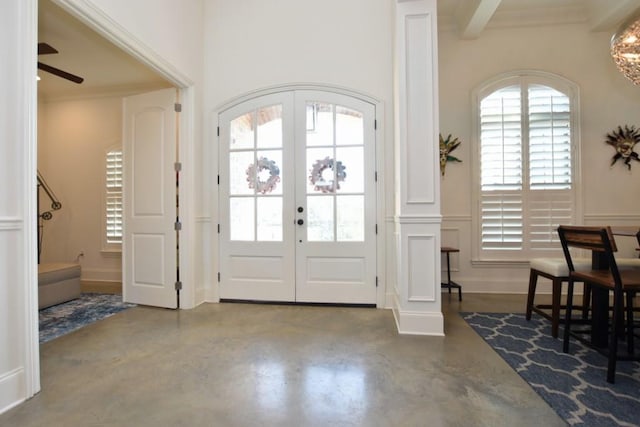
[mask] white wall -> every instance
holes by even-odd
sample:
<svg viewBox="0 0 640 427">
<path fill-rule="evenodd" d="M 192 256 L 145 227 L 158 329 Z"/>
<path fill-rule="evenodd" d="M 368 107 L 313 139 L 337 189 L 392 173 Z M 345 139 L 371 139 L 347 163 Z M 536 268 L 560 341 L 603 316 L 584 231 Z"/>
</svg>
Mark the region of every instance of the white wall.
<svg viewBox="0 0 640 427">
<path fill-rule="evenodd" d="M 121 281 L 121 258 L 119 254 L 102 251 L 102 236 L 104 232 L 104 215 L 105 155 L 108 149 L 114 146 L 121 146 L 122 128 L 122 101 L 120 96 L 94 99 L 40 103 L 38 130 L 38 169 L 62 204 L 62 209 L 53 212 L 53 219 L 43 222 L 44 235 L 41 262 L 81 262 L 83 280 L 94 280 Z M 40 196 L 42 211 L 50 208 L 50 202 L 42 190 Z M 78 259 L 80 252 L 85 254 Z"/>
<path fill-rule="evenodd" d="M 518 69 L 536 69 L 558 74 L 576 83 L 580 88 L 581 121 L 580 126 L 583 213 L 586 224 L 621 223 L 637 224 L 640 219 L 640 200 L 636 183 L 640 172 L 640 163 L 633 164 L 631 173 L 618 162 L 613 168 L 608 167 L 615 150 L 604 143 L 605 135 L 621 124 L 640 126 L 640 87 L 636 87 L 619 73 L 609 55 L 610 33 L 591 33 L 585 25 L 573 25 L 494 29 L 485 30 L 477 40 L 461 40 L 453 31 L 441 31 L 439 37 L 440 103 L 440 120 L 441 132 L 459 137 L 463 143 L 453 154 L 464 163 L 449 163 L 441 183 L 443 223 L 443 244 L 451 244 L 461 248 L 461 256 L 452 258 L 456 273 L 456 280 L 464 285 L 467 292 L 481 291 L 526 292 L 528 266 L 473 267 L 471 263 L 471 222 L 472 202 L 471 191 L 474 180 L 471 169 L 473 144 L 471 124 L 471 92 L 481 83 L 499 74 Z"/>
<path fill-rule="evenodd" d="M 393 214 L 393 148 L 392 104 L 393 0 L 327 0 L 322 2 L 307 0 L 245 0 L 241 1 L 205 0 L 205 73 L 207 77 L 205 89 L 205 131 L 206 163 L 204 169 L 211 172 L 203 178 L 211 185 L 204 190 L 211 204 L 202 206 L 202 223 L 216 222 L 216 188 L 213 178 L 217 169 L 217 139 L 214 132 L 218 109 L 223 103 L 250 92 L 274 86 L 301 83 L 307 83 L 341 87 L 367 95 L 381 101 L 386 113 L 382 124 L 385 150 L 377 155 L 386 165 L 378 177 L 388 190 L 385 213 L 390 219 Z M 211 265 L 209 275 L 217 271 L 216 235 L 212 239 L 212 258 L 216 264 Z"/>
</svg>

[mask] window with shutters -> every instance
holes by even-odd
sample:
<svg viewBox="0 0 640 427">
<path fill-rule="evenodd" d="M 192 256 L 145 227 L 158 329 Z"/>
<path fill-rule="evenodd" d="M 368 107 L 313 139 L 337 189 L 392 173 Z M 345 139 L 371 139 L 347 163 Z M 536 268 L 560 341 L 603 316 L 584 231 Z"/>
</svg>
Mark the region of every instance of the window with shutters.
<svg viewBox="0 0 640 427">
<path fill-rule="evenodd" d="M 474 216 L 477 241 L 476 250 L 479 260 L 526 260 L 534 256 L 558 254 L 560 246 L 556 230 L 558 225 L 574 223 L 577 216 L 575 155 L 577 90 L 574 85 L 559 77 L 533 73 L 503 77 L 477 92 L 477 138 L 478 144 L 477 163 L 479 174 L 478 202 Z"/>
<path fill-rule="evenodd" d="M 105 211 L 104 250 L 120 250 L 122 241 L 122 218 L 123 212 L 122 208 L 123 200 L 122 196 L 123 162 L 123 156 L 121 148 L 108 149 L 106 154 L 105 183 Z"/>
</svg>

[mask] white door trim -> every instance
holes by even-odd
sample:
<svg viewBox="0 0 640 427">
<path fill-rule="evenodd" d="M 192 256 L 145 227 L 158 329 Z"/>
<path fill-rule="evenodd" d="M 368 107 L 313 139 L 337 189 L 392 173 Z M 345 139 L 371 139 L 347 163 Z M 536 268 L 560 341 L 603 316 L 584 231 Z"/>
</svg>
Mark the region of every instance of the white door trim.
<svg viewBox="0 0 640 427">
<path fill-rule="evenodd" d="M 17 116 L 22 121 L 15 125 L 15 130 L 23 133 L 22 138 L 25 142 L 23 168 L 25 175 L 19 178 L 23 189 L 23 199 L 19 205 L 24 209 L 15 222 L 15 231 L 21 231 L 23 247 L 20 256 L 24 261 L 23 270 L 26 286 L 22 287 L 21 306 L 22 325 L 15 332 L 24 343 L 24 352 L 22 362 L 22 372 L 16 371 L 13 376 L 17 381 L 8 384 L 7 389 L 0 390 L 0 401 L 8 403 L 8 407 L 0 407 L 0 412 L 18 404 L 36 394 L 41 389 L 40 374 L 38 307 L 37 242 L 35 226 L 37 215 L 36 202 L 37 150 L 37 87 L 33 78 L 37 74 L 36 63 L 37 53 L 35 47 L 37 43 L 37 0 L 15 2 L 24 21 L 15 23 L 14 31 L 18 32 L 20 26 L 24 25 L 24 29 L 15 44 L 18 51 L 19 63 L 18 68 L 23 71 L 18 82 L 27 102 L 23 109 L 18 108 Z"/>
</svg>

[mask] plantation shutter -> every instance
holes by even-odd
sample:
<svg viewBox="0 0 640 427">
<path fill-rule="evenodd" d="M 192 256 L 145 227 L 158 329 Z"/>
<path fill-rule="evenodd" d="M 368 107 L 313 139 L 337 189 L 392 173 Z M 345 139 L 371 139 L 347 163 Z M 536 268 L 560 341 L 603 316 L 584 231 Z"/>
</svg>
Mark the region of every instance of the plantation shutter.
<svg viewBox="0 0 640 427">
<path fill-rule="evenodd" d="M 556 231 L 559 224 L 569 224 L 573 222 L 573 207 L 571 141 L 571 123 L 570 100 L 568 96 L 550 87 L 531 84 L 528 89 L 529 151 L 529 187 L 531 191 L 529 195 L 529 229 L 528 234 L 531 249 L 559 249 L 559 238 Z"/>
<path fill-rule="evenodd" d="M 122 150 L 112 150 L 107 153 L 106 164 L 106 240 L 108 244 L 122 244 L 122 181 L 123 161 Z"/>
<path fill-rule="evenodd" d="M 518 249 L 522 247 L 523 229 L 522 168 L 522 138 L 521 89 L 519 85 L 504 88 L 494 92 L 482 100 L 480 108 L 480 116 L 481 150 L 480 154 L 481 170 L 481 198 L 480 202 L 481 222 L 481 244 L 483 249 Z"/>
<path fill-rule="evenodd" d="M 549 87 L 538 85 L 531 85 L 528 90 L 529 118 L 529 168 L 530 186 L 531 190 L 546 189 L 571 189 L 571 146 L 570 123 L 570 100 L 567 96 Z"/>
<path fill-rule="evenodd" d="M 560 246 L 556 230 L 559 224 L 569 224 L 574 222 L 575 201 L 572 186 L 571 129 L 571 100 L 567 95 L 547 86 L 536 84 L 518 84 L 498 89 L 481 100 L 480 107 L 480 194 L 481 250 L 557 250 Z"/>
</svg>

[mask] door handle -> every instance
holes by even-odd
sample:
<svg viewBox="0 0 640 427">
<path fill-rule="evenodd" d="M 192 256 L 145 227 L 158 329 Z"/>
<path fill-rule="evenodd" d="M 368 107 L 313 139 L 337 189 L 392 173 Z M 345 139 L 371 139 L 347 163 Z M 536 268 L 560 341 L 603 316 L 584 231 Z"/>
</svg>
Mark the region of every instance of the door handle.
<svg viewBox="0 0 640 427">
<path fill-rule="evenodd" d="M 298 219 L 297 222 L 298 225 L 302 225 L 304 224 L 304 220 L 302 219 Z"/>
</svg>

